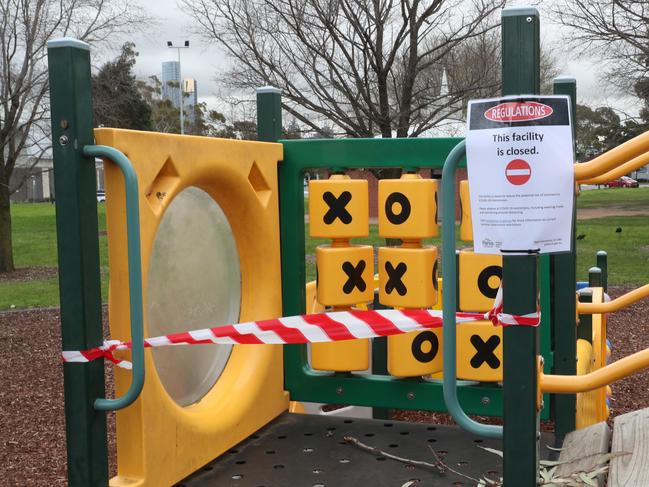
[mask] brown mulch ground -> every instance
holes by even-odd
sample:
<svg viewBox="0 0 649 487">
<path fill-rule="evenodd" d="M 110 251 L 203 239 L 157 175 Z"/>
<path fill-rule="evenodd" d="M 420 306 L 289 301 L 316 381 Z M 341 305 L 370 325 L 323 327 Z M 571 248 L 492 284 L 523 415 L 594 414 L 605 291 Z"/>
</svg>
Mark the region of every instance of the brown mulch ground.
<svg viewBox="0 0 649 487">
<path fill-rule="evenodd" d="M 0 273 L 0 282 L 11 282 L 24 281 L 43 280 L 58 277 L 58 269 L 55 267 L 46 267 L 40 266 L 38 267 L 33 267 L 19 268 L 10 273 Z"/>
<path fill-rule="evenodd" d="M 63 404 L 62 368 L 59 360 L 60 344 L 59 315 L 58 310 L 35 310 L 0 313 L 0 485 L 13 487 L 66 485 L 66 459 Z M 608 335 L 613 345 L 613 361 L 649 346 L 649 299 L 610 317 Z M 649 370 L 633 377 L 616 383 L 613 387 L 612 416 L 649 406 Z M 397 412 L 395 419 L 443 423 L 449 421 L 445 414 L 434 413 L 411 412 Z M 114 418 L 109 417 L 111 468 L 114 473 Z M 610 290 L 612 296 L 620 295 L 628 289 L 618 288 Z M 112 390 L 112 379 L 108 373 L 108 388 Z"/>
</svg>

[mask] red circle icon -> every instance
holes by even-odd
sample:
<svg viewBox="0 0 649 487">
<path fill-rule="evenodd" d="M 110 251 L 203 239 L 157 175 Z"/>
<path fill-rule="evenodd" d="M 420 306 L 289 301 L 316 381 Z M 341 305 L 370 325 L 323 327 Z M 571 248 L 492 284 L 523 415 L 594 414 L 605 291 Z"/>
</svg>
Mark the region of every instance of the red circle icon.
<svg viewBox="0 0 649 487">
<path fill-rule="evenodd" d="M 507 167 L 506 165 L 505 175 L 507 179 L 511 184 L 518 185 L 522 185 L 528 182 L 531 177 L 531 173 L 532 173 L 530 165 L 525 160 L 519 159 L 515 159 L 508 163 Z"/>
</svg>

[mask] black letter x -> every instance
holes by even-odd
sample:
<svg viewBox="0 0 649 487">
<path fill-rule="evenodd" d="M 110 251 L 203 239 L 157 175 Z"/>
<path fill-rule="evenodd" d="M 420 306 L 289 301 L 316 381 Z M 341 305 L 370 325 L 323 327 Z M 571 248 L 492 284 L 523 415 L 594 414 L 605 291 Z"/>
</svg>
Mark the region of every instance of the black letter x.
<svg viewBox="0 0 649 487">
<path fill-rule="evenodd" d="M 388 274 L 388 280 L 385 286 L 385 290 L 387 294 L 391 294 L 391 293 L 395 288 L 399 295 L 403 296 L 407 293 L 407 289 L 405 285 L 401 279 L 405 273 L 407 269 L 407 265 L 402 262 L 397 265 L 395 269 L 390 262 L 385 262 L 385 269 Z"/>
<path fill-rule="evenodd" d="M 476 352 L 470 362 L 471 366 L 476 369 L 486 362 L 492 369 L 497 369 L 500 365 L 500 361 L 494 353 L 495 349 L 500 343 L 500 337 L 493 335 L 485 342 L 479 335 L 472 335 L 470 340 L 476 350 Z"/>
<path fill-rule="evenodd" d="M 343 287 L 343 292 L 346 294 L 350 294 L 357 287 L 362 293 L 366 288 L 366 284 L 362 277 L 362 274 L 366 266 L 366 262 L 361 259 L 355 267 L 350 261 L 345 261 L 342 265 L 343 271 L 347 274 L 348 278 Z"/>
<path fill-rule="evenodd" d="M 342 223 L 347 224 L 352 223 L 352 216 L 346 209 L 346 205 L 352 200 L 352 194 L 348 191 L 343 191 L 337 199 L 334 194 L 328 191 L 323 194 L 323 199 L 330 208 L 324 216 L 323 220 L 325 224 L 332 224 L 336 218 L 340 219 Z"/>
</svg>

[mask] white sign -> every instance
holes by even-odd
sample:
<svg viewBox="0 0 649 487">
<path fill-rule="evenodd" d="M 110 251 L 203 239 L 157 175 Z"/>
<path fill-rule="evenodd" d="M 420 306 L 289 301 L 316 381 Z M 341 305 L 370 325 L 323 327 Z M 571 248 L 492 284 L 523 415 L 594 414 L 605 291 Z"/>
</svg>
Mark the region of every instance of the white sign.
<svg viewBox="0 0 649 487">
<path fill-rule="evenodd" d="M 573 143 L 568 96 L 521 96 L 469 101 L 466 148 L 475 252 L 494 254 L 548 253 L 570 251 L 574 197 Z"/>
</svg>

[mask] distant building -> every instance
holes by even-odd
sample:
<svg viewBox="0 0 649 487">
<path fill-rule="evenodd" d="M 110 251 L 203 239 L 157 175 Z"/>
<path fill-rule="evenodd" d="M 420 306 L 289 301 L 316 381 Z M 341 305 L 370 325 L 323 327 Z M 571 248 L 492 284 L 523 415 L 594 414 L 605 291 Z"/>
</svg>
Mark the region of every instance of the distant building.
<svg viewBox="0 0 649 487">
<path fill-rule="evenodd" d="M 185 78 L 184 81 L 183 86 L 185 97 L 184 106 L 185 112 L 190 120 L 193 121 L 195 116 L 195 108 L 198 104 L 197 89 L 197 83 L 195 79 L 191 78 Z"/>
<path fill-rule="evenodd" d="M 9 199 L 13 202 L 36 202 L 53 201 L 55 197 L 54 177 L 52 156 L 49 152 L 39 158 L 29 155 L 20 155 L 18 158 L 10 179 L 10 188 L 11 194 Z M 97 189 L 99 191 L 104 191 L 104 168 L 103 162 L 99 159 L 95 159 L 95 166 Z"/>
<path fill-rule="evenodd" d="M 176 61 L 168 61 L 162 63 L 162 95 L 163 99 L 170 100 L 176 108 L 180 108 L 180 87 L 179 83 L 180 77 L 180 64 Z"/>
<path fill-rule="evenodd" d="M 184 90 L 186 97 L 185 106 L 193 106 L 197 105 L 197 81 L 192 78 L 184 78 Z"/>
<path fill-rule="evenodd" d="M 53 168 L 53 163 L 50 153 L 40 158 L 29 155 L 20 155 L 17 160 L 16 164 L 11 176 L 9 185 L 12 192 L 10 200 L 14 202 L 39 202 L 53 200 L 54 187 Z"/>
</svg>

